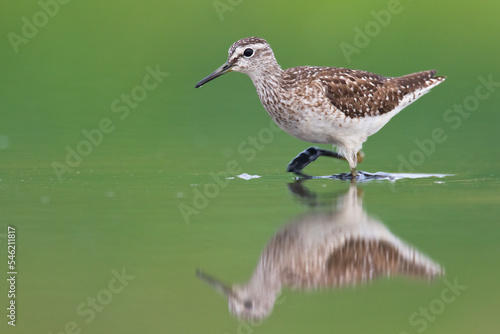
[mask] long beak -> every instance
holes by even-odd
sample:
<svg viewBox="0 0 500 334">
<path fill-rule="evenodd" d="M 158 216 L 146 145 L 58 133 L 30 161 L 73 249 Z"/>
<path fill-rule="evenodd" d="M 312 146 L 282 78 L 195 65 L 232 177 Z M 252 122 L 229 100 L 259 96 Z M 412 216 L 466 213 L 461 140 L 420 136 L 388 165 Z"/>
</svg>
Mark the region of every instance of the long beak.
<svg viewBox="0 0 500 334">
<path fill-rule="evenodd" d="M 199 88 L 200 87 L 206 83 L 222 75 L 231 71 L 233 66 L 230 63 L 226 62 L 220 67 L 208 76 L 200 81 L 196 84 L 195 88 Z"/>
<path fill-rule="evenodd" d="M 210 285 L 218 292 L 227 297 L 229 297 L 232 293 L 232 289 L 228 286 L 224 284 L 216 279 L 204 273 L 197 269 L 196 274 L 198 278 Z"/>
</svg>

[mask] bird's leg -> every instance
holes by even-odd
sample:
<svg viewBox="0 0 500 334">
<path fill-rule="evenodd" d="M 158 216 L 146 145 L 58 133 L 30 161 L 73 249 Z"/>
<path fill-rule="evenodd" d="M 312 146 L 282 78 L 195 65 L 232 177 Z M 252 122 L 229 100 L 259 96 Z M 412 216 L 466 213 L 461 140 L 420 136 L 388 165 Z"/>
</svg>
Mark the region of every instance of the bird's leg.
<svg viewBox="0 0 500 334">
<path fill-rule="evenodd" d="M 351 168 L 351 183 L 356 183 L 357 179 L 357 174 L 358 176 L 356 169 L 357 168 Z"/>
<path fill-rule="evenodd" d="M 351 172 L 351 178 L 352 180 L 356 180 L 356 179 L 359 174 L 356 169 L 357 164 L 363 161 L 365 156 L 364 152 L 360 150 L 361 151 L 358 151 L 355 157 L 353 165 L 352 166 L 350 162 Z"/>
<path fill-rule="evenodd" d="M 357 163 L 361 163 L 364 160 L 365 154 L 364 152 L 360 150 L 360 151 L 357 152 Z"/>
<path fill-rule="evenodd" d="M 363 161 L 365 155 L 364 152 L 360 151 L 359 151 L 351 158 L 353 159 L 346 159 L 349 163 L 351 171 L 351 182 L 356 182 L 357 178 L 359 175 L 359 174 L 356 169 L 357 164 Z"/>
<path fill-rule="evenodd" d="M 342 159 L 344 159 L 344 157 L 338 153 L 333 151 L 326 150 L 316 147 L 310 147 L 305 150 L 298 155 L 288 164 L 287 168 L 287 172 L 292 172 L 298 175 L 303 177 L 310 178 L 310 176 L 306 174 L 302 173 L 302 168 L 303 169 L 312 162 L 316 160 L 320 156 L 327 156 Z"/>
</svg>

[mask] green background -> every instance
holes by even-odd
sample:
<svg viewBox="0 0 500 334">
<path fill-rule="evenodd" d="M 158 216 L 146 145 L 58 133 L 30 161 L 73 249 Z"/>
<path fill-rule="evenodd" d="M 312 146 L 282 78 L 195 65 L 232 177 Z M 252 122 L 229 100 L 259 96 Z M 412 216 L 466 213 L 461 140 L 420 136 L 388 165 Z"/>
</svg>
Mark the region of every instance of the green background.
<svg viewBox="0 0 500 334">
<path fill-rule="evenodd" d="M 321 290 L 312 293 L 284 290 L 285 301 L 260 325 L 247 327 L 229 315 L 225 301 L 194 276 L 197 266 L 231 283 L 248 280 L 264 246 L 278 228 L 309 208 L 301 204 L 286 190 L 293 177 L 283 171 L 290 159 L 309 145 L 279 131 L 252 153 L 242 154 L 241 147 L 251 148 L 249 137 L 257 137 L 271 124 L 248 77 L 230 73 L 196 90 L 193 86 L 225 61 L 230 44 L 243 37 L 258 36 L 269 41 L 282 68 L 303 65 L 350 67 L 393 77 L 434 68 L 448 80 L 395 117 L 363 146 L 367 158 L 358 169 L 372 171 L 456 174 L 437 183 L 435 178 L 361 183 L 367 213 L 384 222 L 391 231 L 446 267 L 446 279 L 468 286 L 465 291 L 427 326 L 425 333 L 491 333 L 497 329 L 499 257 L 499 138 L 498 134 L 500 87 L 494 86 L 487 99 L 473 100 L 482 78 L 500 82 L 499 1 L 400 1 L 388 24 L 380 25 L 357 52 L 346 58 L 339 45 L 355 45 L 356 30 L 377 25 L 373 15 L 393 5 L 391 1 L 155 1 L 73 1 L 48 7 L 53 16 L 39 14 L 43 7 L 35 0 L 18 2 L 9 0 L 1 4 L 0 19 L 0 271 L 7 277 L 7 225 L 17 228 L 17 327 L 7 326 L 6 309 L 8 304 L 6 279 L 0 282 L 1 332 L 34 333 L 60 333 L 73 321 L 82 333 L 242 333 L 336 332 L 341 333 L 416 333 L 419 328 L 409 324 L 410 315 L 439 297 L 444 285 L 442 277 L 432 284 L 420 284 L 405 279 L 381 280 L 356 288 Z M 76 309 L 89 298 L 105 295 L 114 272 L 123 270 L 134 278 L 88 322 Z M 345 181 L 315 180 L 306 183 L 331 202 L 350 187 Z M 347 163 L 324 158 L 307 169 L 311 174 L 324 175 L 347 171 Z M 232 160 L 238 171 L 263 176 L 257 180 L 224 179 L 217 186 L 211 173 L 225 175 Z M 89 152 L 58 176 L 53 168 L 54 162 L 66 164 L 68 149 L 79 150 Z M 97 145 L 85 146 L 83 131 L 92 131 L 108 118 L 108 124 Z M 141 89 L 150 68 L 165 73 L 158 82 L 148 79 L 149 90 Z M 23 37 L 23 26 L 35 19 L 39 26 L 30 38 Z M 464 116 L 447 110 L 473 101 Z M 441 129 L 447 140 L 430 143 L 434 129 Z M 128 106 L 120 98 L 135 93 L 142 100 Z M 211 198 L 196 201 L 196 194 L 209 192 Z M 13 48 L 13 33 L 25 40 Z M 414 161 L 410 168 L 402 167 L 402 161 Z M 189 206 L 188 220 L 180 213 Z"/>
</svg>

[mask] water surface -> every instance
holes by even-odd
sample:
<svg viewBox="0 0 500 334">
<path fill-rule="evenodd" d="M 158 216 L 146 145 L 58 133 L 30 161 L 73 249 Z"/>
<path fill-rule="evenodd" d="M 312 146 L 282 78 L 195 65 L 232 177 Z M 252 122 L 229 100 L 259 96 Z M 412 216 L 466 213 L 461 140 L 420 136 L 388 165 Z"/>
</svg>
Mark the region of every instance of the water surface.
<svg viewBox="0 0 500 334">
<path fill-rule="evenodd" d="M 24 20 L 43 19 L 39 1 L 6 3 L 0 14 L 0 185 L 0 266 L 4 278 L 0 284 L 1 333 L 138 333 L 324 333 L 495 333 L 498 311 L 500 172 L 498 125 L 500 121 L 499 69 L 497 56 L 500 50 L 497 0 L 474 3 L 401 1 L 402 10 L 364 47 L 347 59 L 338 45 L 354 43 L 356 31 L 375 19 L 371 13 L 387 9 L 388 1 L 298 3 L 234 1 L 221 18 L 211 2 L 138 2 L 134 1 L 68 2 L 15 51 L 7 34 L 22 34 Z M 362 146 L 367 156 L 358 169 L 370 172 L 453 175 L 448 177 L 369 181 L 356 184 L 364 212 L 398 238 L 446 270 L 429 282 L 402 275 L 383 276 L 352 286 L 325 287 L 308 291 L 284 286 L 268 318 L 255 323 L 241 322 L 229 312 L 228 301 L 196 277 L 197 267 L 227 283 L 244 283 L 250 278 L 268 241 L 294 219 L 336 207 L 338 198 L 349 191 L 350 182 L 322 178 L 307 181 L 305 194 L 317 194 L 303 200 L 289 189 L 295 178 L 284 171 L 288 162 L 310 145 L 273 128 L 247 76 L 231 73 L 195 91 L 194 84 L 225 61 L 228 47 L 237 39 L 254 35 L 268 39 L 281 66 L 311 65 L 356 68 L 391 76 L 435 68 L 448 79 L 398 115 Z M 7 324 L 7 239 L 8 225 L 16 228 L 16 329 Z M 330 175 L 349 171 L 345 162 L 324 158 L 306 168 L 310 175 Z M 246 180 L 236 176 L 244 174 L 261 176 Z"/>
</svg>

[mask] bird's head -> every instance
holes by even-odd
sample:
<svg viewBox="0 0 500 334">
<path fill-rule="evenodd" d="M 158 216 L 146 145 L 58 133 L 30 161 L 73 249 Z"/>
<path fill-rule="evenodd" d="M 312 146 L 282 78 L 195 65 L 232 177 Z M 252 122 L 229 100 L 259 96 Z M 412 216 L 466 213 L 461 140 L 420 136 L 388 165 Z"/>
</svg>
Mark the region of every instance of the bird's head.
<svg viewBox="0 0 500 334">
<path fill-rule="evenodd" d="M 217 291 L 228 298 L 228 306 L 231 313 L 239 319 L 257 321 L 266 318 L 272 311 L 276 298 L 277 293 L 258 285 L 249 284 L 229 286 L 210 276 L 198 270 L 196 276 L 210 285 Z"/>
<path fill-rule="evenodd" d="M 240 286 L 233 286 L 232 292 L 228 297 L 228 304 L 230 312 L 239 319 L 257 321 L 267 317 L 272 312 L 277 294 L 264 290 L 260 291 L 256 291 L 254 286 L 244 285 Z"/>
<path fill-rule="evenodd" d="M 256 37 L 248 37 L 240 40 L 234 43 L 230 48 L 228 52 L 228 60 L 220 67 L 208 76 L 200 81 L 196 86 L 196 88 L 200 87 L 206 83 L 226 73 L 233 71 L 244 73 L 250 76 L 250 77 L 264 73 L 270 69 L 273 69 L 279 66 L 276 61 L 274 54 L 269 44 L 263 39 Z"/>
</svg>

